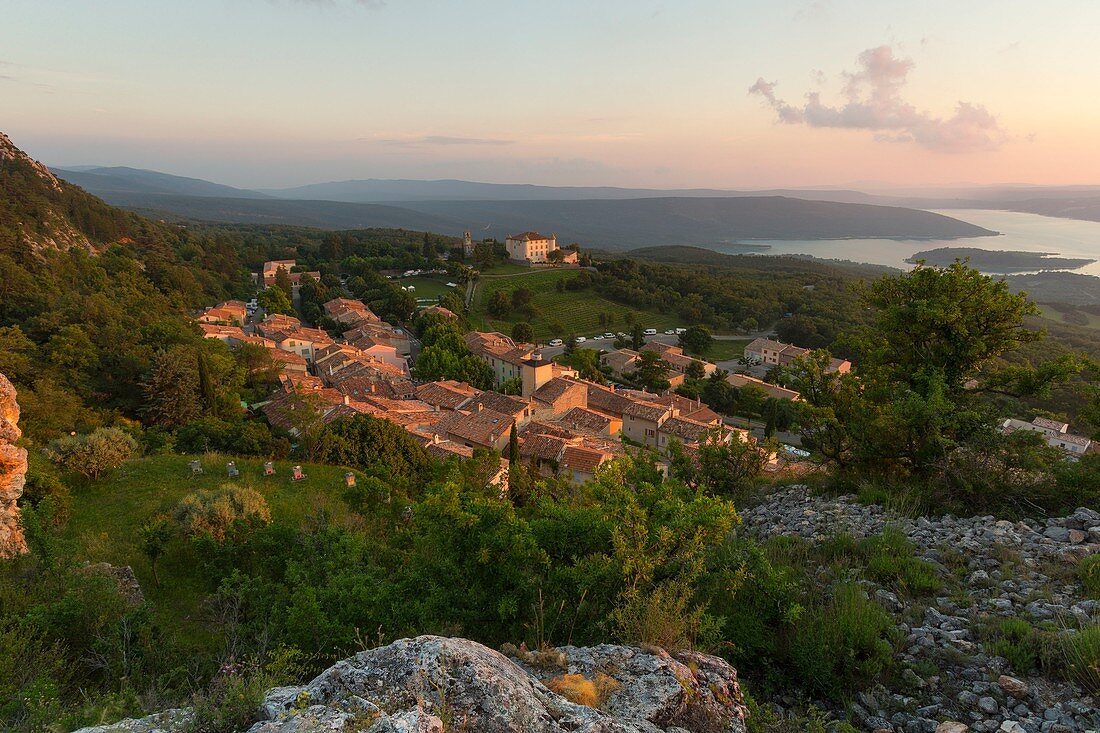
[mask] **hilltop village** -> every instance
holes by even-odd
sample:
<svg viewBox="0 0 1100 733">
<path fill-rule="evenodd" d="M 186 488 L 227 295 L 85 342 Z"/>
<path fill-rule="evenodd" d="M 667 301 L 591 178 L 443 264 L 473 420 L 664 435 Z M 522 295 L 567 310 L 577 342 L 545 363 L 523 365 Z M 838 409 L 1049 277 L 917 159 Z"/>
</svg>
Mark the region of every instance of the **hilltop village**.
<svg viewBox="0 0 1100 733">
<path fill-rule="evenodd" d="M 256 406 L 273 426 L 296 436 L 306 422 L 326 424 L 350 415 L 365 414 L 401 426 L 434 456 L 470 458 L 478 448 L 501 452 L 501 470 L 492 480 L 506 488 L 508 460 L 534 464 L 543 475 L 553 474 L 579 484 L 591 479 L 601 464 L 644 448 L 666 457 L 674 443 L 690 454 L 704 444 L 720 445 L 738 441 L 757 446 L 748 429 L 725 424 L 722 417 L 699 400 L 686 398 L 673 391 L 693 370 L 710 377 L 717 365 L 684 354 L 683 348 L 652 339 L 636 350 L 625 348 L 602 352 L 602 366 L 613 379 L 626 379 L 647 357 L 656 357 L 667 371 L 669 388 L 658 393 L 582 379 L 575 368 L 544 357 L 538 344 L 519 342 L 502 333 L 470 331 L 463 336 L 467 349 L 491 367 L 494 389 L 482 390 L 455 379 L 424 381 L 413 378 L 410 367 L 420 346 L 407 329 L 384 322 L 359 300 L 339 296 L 323 304 L 325 315 L 340 326 L 335 335 L 286 314 L 264 314 L 255 302 L 227 301 L 203 310 L 196 319 L 206 338 L 221 340 L 234 349 L 246 344 L 264 349 L 277 366 L 280 389 Z M 788 360 L 809 351 L 758 338 L 745 350 L 760 363 L 779 363 L 778 348 Z M 797 401 L 799 394 L 742 373 L 727 376 L 731 385 L 758 384 L 771 395 Z M 530 255 L 516 251 L 515 256 L 545 263 L 545 245 L 558 252 L 554 238 L 535 239 L 529 233 L 508 239 L 541 248 Z M 278 271 L 294 268 L 294 261 L 268 261 L 255 279 L 265 287 L 274 287 Z M 440 305 L 423 307 L 418 318 L 458 322 L 458 315 Z M 767 466 L 777 470 L 782 461 L 775 450 L 758 445 Z M 295 294 L 303 277 L 318 277 L 317 273 L 288 272 Z M 835 368 L 848 370 L 850 363 L 836 359 Z"/>
</svg>

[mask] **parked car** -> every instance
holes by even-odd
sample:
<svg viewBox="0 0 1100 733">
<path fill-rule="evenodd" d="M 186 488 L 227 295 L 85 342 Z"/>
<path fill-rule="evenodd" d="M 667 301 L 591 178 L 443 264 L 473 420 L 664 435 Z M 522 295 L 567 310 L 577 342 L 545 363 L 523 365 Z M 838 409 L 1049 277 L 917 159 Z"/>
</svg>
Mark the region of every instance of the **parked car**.
<svg viewBox="0 0 1100 733">
<path fill-rule="evenodd" d="M 552 347 L 559 347 L 563 345 L 563 339 L 556 338 L 549 341 L 548 345 Z"/>
<path fill-rule="evenodd" d="M 685 328 L 679 327 L 674 329 L 675 334 L 678 335 L 685 333 L 687 329 Z"/>
<path fill-rule="evenodd" d="M 665 336 L 666 335 L 675 335 L 676 333 L 675 329 L 668 329 L 664 331 Z"/>
<path fill-rule="evenodd" d="M 575 343 L 583 343 L 587 341 L 587 337 L 579 336 L 575 338 Z"/>
<path fill-rule="evenodd" d="M 598 334 L 592 337 L 591 336 L 592 340 L 602 340 L 604 337 L 602 335 Z"/>
<path fill-rule="evenodd" d="M 618 337 L 622 339 L 627 339 L 631 337 L 627 334 L 623 332 L 616 333 L 617 337 Z"/>
<path fill-rule="evenodd" d="M 606 339 L 613 339 L 615 338 L 615 334 L 610 332 L 607 332 L 603 334 L 603 338 Z"/>
<path fill-rule="evenodd" d="M 657 330 L 653 328 L 649 328 L 644 330 L 644 335 L 650 336 L 655 335 L 657 334 Z"/>
</svg>

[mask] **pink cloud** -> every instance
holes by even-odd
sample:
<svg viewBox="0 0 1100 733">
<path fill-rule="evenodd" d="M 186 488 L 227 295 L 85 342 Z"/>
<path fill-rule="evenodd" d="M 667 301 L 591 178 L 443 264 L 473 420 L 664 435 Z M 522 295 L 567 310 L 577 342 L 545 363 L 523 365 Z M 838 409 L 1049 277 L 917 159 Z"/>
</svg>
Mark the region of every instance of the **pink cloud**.
<svg viewBox="0 0 1100 733">
<path fill-rule="evenodd" d="M 843 74 L 846 80 L 842 92 L 845 102 L 839 105 L 824 104 L 818 91 L 807 93 L 802 106 L 793 105 L 776 96 L 776 83 L 759 78 L 748 93 L 760 95 L 776 113 L 779 122 L 786 124 L 803 124 L 811 127 L 873 130 L 876 140 L 890 142 L 910 142 L 938 152 L 957 153 L 998 149 L 1009 137 L 993 114 L 980 104 L 958 101 L 953 116 L 941 117 L 919 110 L 903 98 L 902 92 L 914 65 L 913 60 L 896 57 L 890 47 L 885 45 L 863 51 L 858 58 L 859 70 Z"/>
</svg>

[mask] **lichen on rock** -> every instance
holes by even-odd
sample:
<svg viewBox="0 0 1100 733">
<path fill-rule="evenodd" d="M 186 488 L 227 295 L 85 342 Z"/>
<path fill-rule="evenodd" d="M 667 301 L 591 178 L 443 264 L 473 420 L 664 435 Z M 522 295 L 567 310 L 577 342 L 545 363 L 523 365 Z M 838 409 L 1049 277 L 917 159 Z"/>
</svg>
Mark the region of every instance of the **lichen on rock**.
<svg viewBox="0 0 1100 733">
<path fill-rule="evenodd" d="M 274 688 L 268 692 L 248 733 L 297 733 L 301 731 L 362 731 L 366 733 L 441 733 L 445 730 L 492 733 L 745 733 L 745 711 L 735 670 L 721 659 L 698 653 L 668 654 L 661 650 L 605 645 L 589 648 L 565 647 L 561 650 L 570 671 L 586 675 L 606 674 L 618 682 L 599 708 L 577 704 L 549 690 L 539 676 L 555 674 L 552 670 L 535 670 L 471 640 L 423 635 L 359 653 L 336 664 L 304 686 Z M 134 733 L 154 730 L 143 718 L 85 730 L 81 733 Z M 156 722 L 157 729 L 172 733 L 183 730 L 187 719 L 179 715 L 180 727 L 163 727 L 164 717 Z"/>
</svg>

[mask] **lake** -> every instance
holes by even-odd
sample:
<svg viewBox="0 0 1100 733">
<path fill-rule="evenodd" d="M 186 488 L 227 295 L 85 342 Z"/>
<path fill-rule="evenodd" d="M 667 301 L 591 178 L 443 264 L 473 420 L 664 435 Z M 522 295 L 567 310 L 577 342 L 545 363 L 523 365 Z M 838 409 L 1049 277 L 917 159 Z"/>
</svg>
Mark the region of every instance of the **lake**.
<svg viewBox="0 0 1100 733">
<path fill-rule="evenodd" d="M 744 244 L 769 246 L 767 250 L 758 253 L 768 255 L 801 254 L 828 259 L 847 260 L 909 269 L 913 266 L 904 260 L 917 252 L 946 247 L 1009 251 L 1046 252 L 1061 256 L 1093 259 L 1098 261 L 1070 272 L 1100 276 L 1100 222 L 1055 218 L 1033 214 L 990 210 L 954 209 L 934 211 L 991 230 L 1001 232 L 1001 236 L 967 238 L 948 240 L 909 240 L 863 239 L 788 241 L 778 240 L 753 240 Z M 736 243 L 726 248 L 719 244 L 715 249 L 732 253 L 743 253 Z"/>
</svg>

